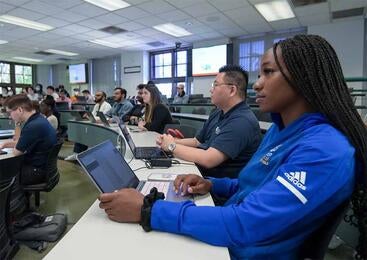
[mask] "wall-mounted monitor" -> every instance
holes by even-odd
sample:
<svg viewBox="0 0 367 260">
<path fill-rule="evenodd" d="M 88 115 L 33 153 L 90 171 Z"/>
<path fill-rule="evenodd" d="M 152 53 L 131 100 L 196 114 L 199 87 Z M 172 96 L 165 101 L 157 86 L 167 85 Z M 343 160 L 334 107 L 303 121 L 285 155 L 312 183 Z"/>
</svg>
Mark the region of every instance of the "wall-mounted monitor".
<svg viewBox="0 0 367 260">
<path fill-rule="evenodd" d="M 192 54 L 192 66 L 193 70 L 192 72 L 193 76 L 211 76 L 217 74 L 220 67 L 227 64 L 227 45 L 218 45 L 215 46 L 200 48 L 193 49 Z"/>
<path fill-rule="evenodd" d="M 83 84 L 88 82 L 88 68 L 87 64 L 86 64 L 82 63 L 84 64 L 75 64 L 69 65 L 69 80 L 70 84 Z"/>
</svg>

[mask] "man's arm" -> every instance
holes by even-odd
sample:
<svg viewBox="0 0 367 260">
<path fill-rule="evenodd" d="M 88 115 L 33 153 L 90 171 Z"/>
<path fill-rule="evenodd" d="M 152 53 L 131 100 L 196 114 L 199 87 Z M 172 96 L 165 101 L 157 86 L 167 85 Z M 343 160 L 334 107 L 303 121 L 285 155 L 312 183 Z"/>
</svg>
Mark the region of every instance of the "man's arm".
<svg viewBox="0 0 367 260">
<path fill-rule="evenodd" d="M 196 138 L 185 138 L 183 139 L 174 139 L 174 142 L 177 144 L 186 145 L 184 146 L 193 147 L 197 148 L 200 143 Z"/>
</svg>

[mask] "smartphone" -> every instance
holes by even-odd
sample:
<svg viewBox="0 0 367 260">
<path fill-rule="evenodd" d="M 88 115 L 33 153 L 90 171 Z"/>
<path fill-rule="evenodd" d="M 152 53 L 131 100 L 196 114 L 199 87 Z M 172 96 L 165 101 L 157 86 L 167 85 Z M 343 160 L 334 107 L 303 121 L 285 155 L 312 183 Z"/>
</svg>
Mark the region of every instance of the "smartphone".
<svg viewBox="0 0 367 260">
<path fill-rule="evenodd" d="M 0 149 L 0 155 L 8 154 L 7 153 L 7 152 L 3 150 Z"/>
<path fill-rule="evenodd" d="M 176 179 L 177 175 L 178 174 L 162 173 L 153 173 L 149 175 L 148 178 L 149 181 L 174 181 Z"/>
</svg>

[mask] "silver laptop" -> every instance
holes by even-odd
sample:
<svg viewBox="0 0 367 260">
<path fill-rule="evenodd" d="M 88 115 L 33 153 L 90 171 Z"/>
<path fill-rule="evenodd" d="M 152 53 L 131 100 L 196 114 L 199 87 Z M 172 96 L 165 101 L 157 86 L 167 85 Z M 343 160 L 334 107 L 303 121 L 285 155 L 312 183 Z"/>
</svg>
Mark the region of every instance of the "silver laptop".
<svg viewBox="0 0 367 260">
<path fill-rule="evenodd" d="M 121 154 L 114 146 L 112 142 L 108 140 L 77 155 L 77 160 L 99 190 L 104 193 L 109 192 L 113 192 L 122 188 L 135 188 L 145 195 L 149 193 L 151 188 L 156 187 L 159 191 L 164 193 L 166 200 L 175 201 L 182 201 L 192 199 L 192 196 L 183 197 L 180 195 L 175 193 L 173 189 L 173 181 L 140 181 L 134 173 Z"/>
<path fill-rule="evenodd" d="M 120 129 L 133 154 L 136 159 L 151 159 L 164 158 L 168 158 L 168 156 L 166 152 L 165 152 L 161 149 L 157 147 L 136 147 L 136 146 L 125 124 L 121 123 L 120 122 L 119 127 Z"/>
</svg>

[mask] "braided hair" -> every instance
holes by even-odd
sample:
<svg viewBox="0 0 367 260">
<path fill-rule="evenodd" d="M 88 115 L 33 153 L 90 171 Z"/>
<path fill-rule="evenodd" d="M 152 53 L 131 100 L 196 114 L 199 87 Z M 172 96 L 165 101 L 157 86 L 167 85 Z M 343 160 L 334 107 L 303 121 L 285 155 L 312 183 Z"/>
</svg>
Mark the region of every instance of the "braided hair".
<svg viewBox="0 0 367 260">
<path fill-rule="evenodd" d="M 358 226 L 360 234 L 357 250 L 357 259 L 367 259 L 367 150 L 367 130 L 360 116 L 355 108 L 350 94 L 343 76 L 342 69 L 334 49 L 326 40 L 319 36 L 313 35 L 298 35 L 291 38 L 276 43 L 273 47 L 273 51 L 276 63 L 287 82 L 299 93 L 303 96 L 313 109 L 322 113 L 328 118 L 332 125 L 344 134 L 355 148 L 358 172 L 356 184 L 351 200 L 352 204 L 353 214 L 349 219 L 350 224 Z M 284 69 L 280 64 L 277 52 L 278 46 L 281 50 L 282 56 L 285 65 Z M 289 72 L 290 78 L 285 73 L 285 68 Z"/>
</svg>

